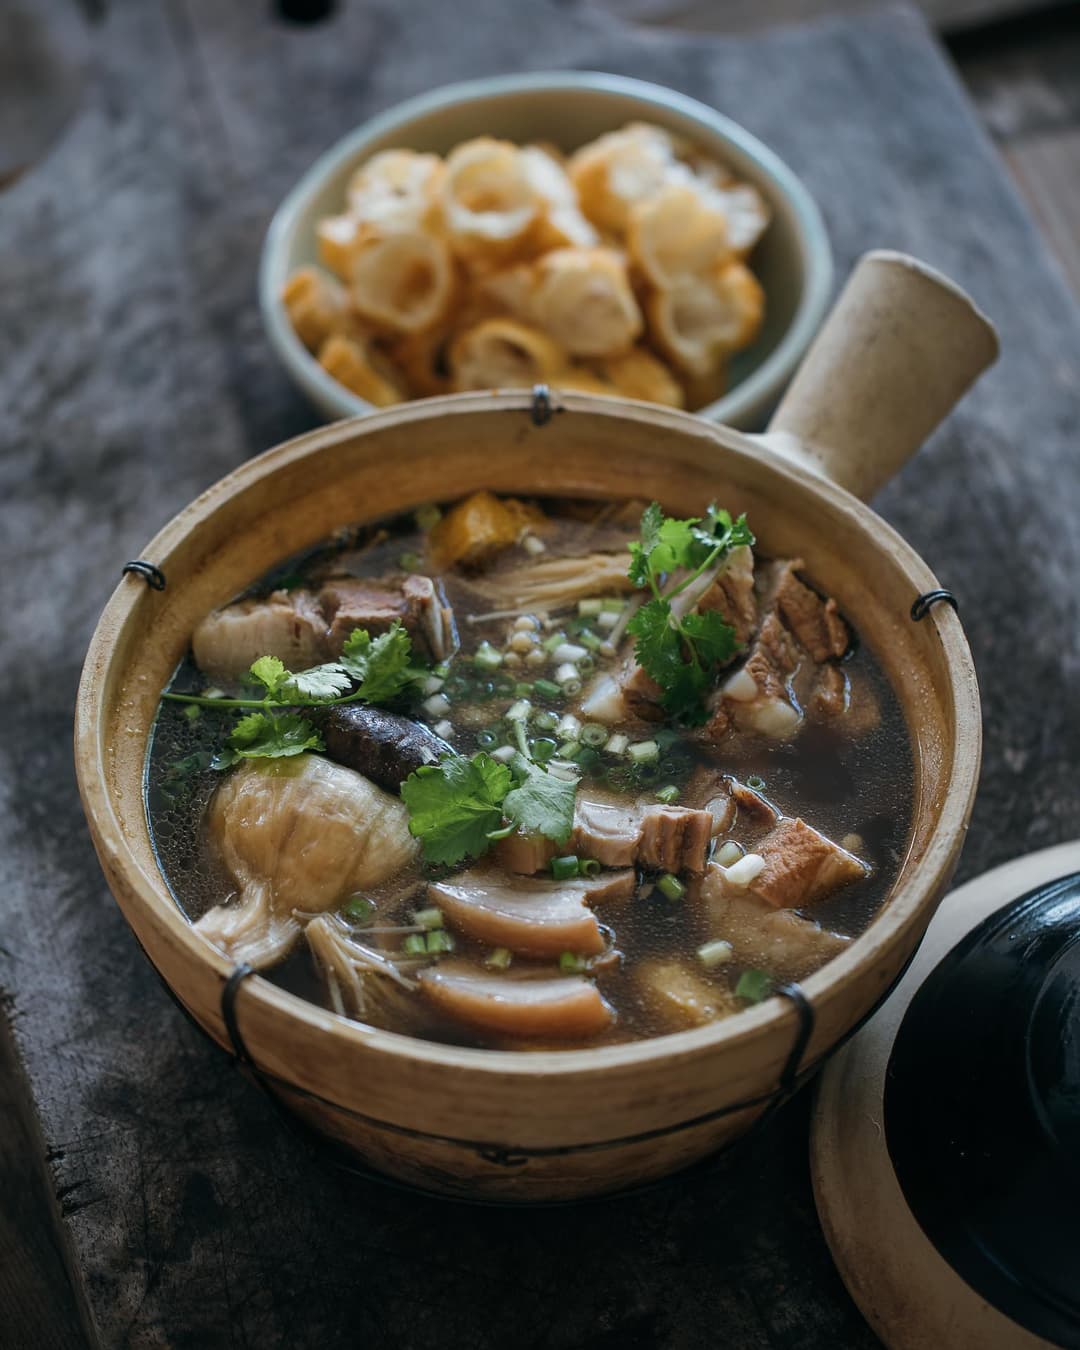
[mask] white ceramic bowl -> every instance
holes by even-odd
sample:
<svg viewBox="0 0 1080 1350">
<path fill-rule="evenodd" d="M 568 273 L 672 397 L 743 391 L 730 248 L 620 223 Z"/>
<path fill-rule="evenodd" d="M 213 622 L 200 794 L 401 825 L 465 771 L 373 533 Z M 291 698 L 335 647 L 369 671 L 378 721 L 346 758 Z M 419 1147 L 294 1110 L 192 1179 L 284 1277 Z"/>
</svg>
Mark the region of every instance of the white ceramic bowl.
<svg viewBox="0 0 1080 1350">
<path fill-rule="evenodd" d="M 454 84 L 404 102 L 363 124 L 321 155 L 284 200 L 272 220 L 264 245 L 259 280 L 260 304 L 269 339 L 296 384 L 330 420 L 372 411 L 372 406 L 330 377 L 295 336 L 279 297 L 292 271 L 316 260 L 315 225 L 320 217 L 342 211 L 347 180 L 357 165 L 380 150 L 396 147 L 444 153 L 466 138 L 486 133 L 520 142 L 544 139 L 570 150 L 633 119 L 651 121 L 679 133 L 730 166 L 737 176 L 756 185 L 771 204 L 774 219 L 751 260 L 767 296 L 766 321 L 757 342 L 732 360 L 730 388 L 724 397 L 700 410 L 700 415 L 745 429 L 761 426 L 793 373 L 823 317 L 830 297 L 833 273 L 831 251 L 820 213 L 803 184 L 768 147 L 730 120 L 701 103 L 655 84 L 601 73 L 559 72 L 504 76 Z"/>
</svg>

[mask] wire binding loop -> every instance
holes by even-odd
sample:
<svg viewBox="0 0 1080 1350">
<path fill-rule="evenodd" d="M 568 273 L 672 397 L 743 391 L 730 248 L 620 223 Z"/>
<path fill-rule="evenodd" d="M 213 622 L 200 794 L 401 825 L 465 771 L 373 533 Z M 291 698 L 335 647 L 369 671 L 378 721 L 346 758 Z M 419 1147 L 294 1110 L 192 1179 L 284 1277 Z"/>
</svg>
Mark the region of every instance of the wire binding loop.
<svg viewBox="0 0 1080 1350">
<path fill-rule="evenodd" d="M 959 604 L 953 593 L 946 589 L 939 588 L 918 596 L 911 606 L 910 616 L 913 621 L 918 622 L 925 618 L 934 604 L 944 602 L 950 605 L 956 613 L 959 613 Z"/>
<path fill-rule="evenodd" d="M 545 384 L 533 385 L 530 409 L 530 414 L 533 424 L 539 427 L 548 424 L 557 409 L 553 403 L 549 386 Z"/>
<path fill-rule="evenodd" d="M 799 1070 L 815 1027 L 815 1015 L 812 1005 L 799 984 L 792 982 L 778 987 L 777 993 L 786 998 L 793 1004 L 798 1018 L 798 1026 L 795 1038 L 781 1074 L 779 1084 L 779 1094 L 781 1101 L 793 1093 L 798 1086 Z"/>
<path fill-rule="evenodd" d="M 253 968 L 242 962 L 234 968 L 223 986 L 220 1003 L 222 1018 L 235 1056 L 239 1062 L 255 1070 L 256 1067 L 241 1034 L 237 1017 L 236 1002 L 242 982 L 254 973 Z"/>
<path fill-rule="evenodd" d="M 163 573 L 156 565 L 144 560 L 130 560 L 122 567 L 122 575 L 130 573 L 140 575 L 153 590 L 164 591 L 166 587 L 166 579 Z"/>
</svg>

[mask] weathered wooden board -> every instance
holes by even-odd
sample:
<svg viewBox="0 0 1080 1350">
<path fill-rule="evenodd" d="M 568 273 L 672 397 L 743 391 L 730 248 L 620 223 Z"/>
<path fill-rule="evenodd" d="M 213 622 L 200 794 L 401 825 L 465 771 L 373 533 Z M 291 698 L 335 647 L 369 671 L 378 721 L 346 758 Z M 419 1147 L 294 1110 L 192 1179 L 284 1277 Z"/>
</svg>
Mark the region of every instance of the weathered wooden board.
<svg viewBox="0 0 1080 1350">
<path fill-rule="evenodd" d="M 730 41 L 630 29 L 557 0 L 507 8 L 496 0 L 342 3 L 328 23 L 302 30 L 274 20 L 270 7 L 197 0 L 125 0 L 99 28 L 80 113 L 46 160 L 19 181 L 0 202 L 0 480 L 5 708 L 1 730 L 0 987 L 40 1118 L 69 1255 L 103 1346 L 618 1346 L 869 1347 L 874 1343 L 837 1281 L 812 1211 L 805 1160 L 805 1101 L 711 1173 L 676 1180 L 644 1196 L 536 1214 L 452 1207 L 345 1178 L 304 1154 L 260 1094 L 190 1028 L 162 992 L 104 889 L 82 825 L 68 749 L 71 709 L 82 651 L 120 567 L 187 499 L 243 458 L 311 424 L 311 414 L 284 382 L 261 335 L 252 293 L 260 239 L 274 204 L 318 150 L 372 111 L 451 78 L 520 67 L 597 67 L 659 80 L 715 103 L 777 147 L 820 197 L 842 270 L 867 246 L 904 247 L 958 277 L 1001 325 L 1004 360 L 879 503 L 960 597 L 987 700 L 985 780 L 962 870 L 966 876 L 1024 850 L 1080 834 L 1079 476 L 1074 453 L 1080 386 L 1080 316 L 922 21 L 903 10 Z"/>
</svg>

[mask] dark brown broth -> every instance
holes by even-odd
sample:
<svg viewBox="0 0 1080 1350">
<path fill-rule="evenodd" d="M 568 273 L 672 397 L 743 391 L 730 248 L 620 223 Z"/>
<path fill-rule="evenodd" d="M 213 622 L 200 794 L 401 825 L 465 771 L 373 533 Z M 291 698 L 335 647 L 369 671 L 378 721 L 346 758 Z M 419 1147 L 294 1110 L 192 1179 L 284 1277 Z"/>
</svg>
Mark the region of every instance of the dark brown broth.
<svg viewBox="0 0 1080 1350">
<path fill-rule="evenodd" d="M 793 741 L 777 742 L 760 737 L 731 736 L 712 757 L 685 737 L 663 758 L 654 782 L 633 792 L 649 799 L 661 783 L 684 783 L 695 764 L 706 763 L 744 780 L 761 778 L 765 795 L 787 816 L 801 816 L 835 841 L 853 832 L 863 839 L 860 856 L 873 865 L 872 874 L 814 906 L 812 917 L 834 931 L 854 936 L 866 928 L 891 889 L 908 845 L 912 802 L 912 766 L 906 728 L 895 696 L 866 645 L 857 643 L 844 665 L 854 685 L 863 681 L 875 694 L 881 713 L 879 724 L 859 739 L 844 732 L 842 723 L 808 721 Z M 178 704 L 164 703 L 154 728 L 146 762 L 147 810 L 159 865 L 179 907 L 192 922 L 226 898 L 233 888 L 207 843 L 203 818 L 219 776 L 207 766 L 232 719 L 208 710 L 192 720 Z M 643 958 L 679 956 L 705 978 L 732 989 L 742 968 L 731 964 L 707 973 L 694 960 L 695 949 L 712 937 L 697 911 L 692 890 L 675 904 L 655 891 L 596 914 L 615 930 L 620 963 L 596 973 L 598 987 L 618 1013 L 615 1025 L 596 1044 L 656 1035 L 673 1028 L 642 1002 L 632 973 Z M 340 531 L 327 546 L 275 569 L 247 592 L 263 596 L 280 585 L 315 580 L 337 570 L 375 577 L 394 569 L 402 556 L 423 547 L 410 515 L 376 528 Z M 328 1007 L 324 987 L 303 944 L 287 960 L 265 974 L 278 985 Z M 554 534 L 546 537 L 549 554 L 612 546 L 632 531 L 593 528 L 563 515 Z M 455 730 L 454 747 L 469 754 L 477 747 L 477 732 L 494 721 L 513 696 L 494 695 L 475 725 Z M 465 658 L 486 638 L 499 645 L 511 621 L 504 619 L 460 626 Z M 380 903 L 380 921 L 406 921 L 423 897 L 395 907 L 389 899 L 403 888 L 395 878 L 370 894 Z M 452 1024 L 424 1023 L 423 1034 L 430 1039 L 480 1046 L 500 1045 Z M 449 574 L 444 581 L 459 616 L 477 599 L 468 582 Z M 194 688 L 199 673 L 186 662 L 173 680 L 173 688 Z M 482 959 L 488 949 L 459 938 L 458 953 Z M 521 566 L 529 557 L 515 548 L 496 567 Z M 458 701 L 450 717 L 454 721 L 470 704 Z M 597 785 L 586 775 L 582 786 Z"/>
</svg>

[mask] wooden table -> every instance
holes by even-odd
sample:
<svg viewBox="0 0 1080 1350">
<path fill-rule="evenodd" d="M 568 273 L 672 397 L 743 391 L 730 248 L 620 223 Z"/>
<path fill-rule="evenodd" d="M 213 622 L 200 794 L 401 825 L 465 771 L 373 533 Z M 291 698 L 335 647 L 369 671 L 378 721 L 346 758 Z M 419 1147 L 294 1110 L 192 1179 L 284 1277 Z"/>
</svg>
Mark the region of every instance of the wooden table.
<svg viewBox="0 0 1080 1350">
<path fill-rule="evenodd" d="M 70 761 L 70 713 L 85 643 L 121 567 L 182 504 L 242 459 L 312 424 L 312 413 L 288 387 L 262 337 L 252 294 L 260 239 L 274 204 L 318 150 L 374 110 L 447 79 L 513 68 L 596 67 L 658 80 L 713 102 L 775 146 L 819 197 L 843 273 L 868 246 L 906 248 L 958 278 L 1001 326 L 1003 361 L 877 503 L 959 597 L 982 680 L 987 723 L 983 785 L 962 867 L 965 877 L 1023 851 L 1080 834 L 1080 621 L 1080 470 L 1077 465 L 1080 316 L 942 56 L 910 10 L 726 40 L 631 29 L 565 0 L 535 0 L 508 13 L 498 1 L 343 4 L 323 26 L 289 28 L 262 8 L 194 0 L 111 5 L 87 74 L 81 111 L 48 157 L 5 194 L 0 219 L 0 489 L 5 693 L 2 756 L 0 987 L 15 1052 L 37 1115 L 32 1122 L 88 1337 L 107 1347 L 327 1346 L 762 1347 L 868 1347 L 875 1344 L 834 1273 L 812 1209 L 806 1166 L 806 1094 L 736 1153 L 637 1197 L 532 1213 L 457 1207 L 348 1178 L 300 1148 L 259 1091 L 192 1029 L 165 996 L 105 889 L 83 827 Z M 78 1344 L 59 1296 L 0 1329 L 11 1345 Z"/>
</svg>

